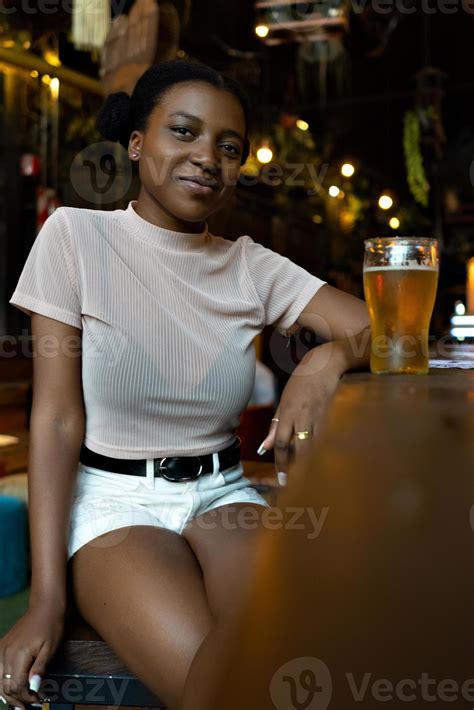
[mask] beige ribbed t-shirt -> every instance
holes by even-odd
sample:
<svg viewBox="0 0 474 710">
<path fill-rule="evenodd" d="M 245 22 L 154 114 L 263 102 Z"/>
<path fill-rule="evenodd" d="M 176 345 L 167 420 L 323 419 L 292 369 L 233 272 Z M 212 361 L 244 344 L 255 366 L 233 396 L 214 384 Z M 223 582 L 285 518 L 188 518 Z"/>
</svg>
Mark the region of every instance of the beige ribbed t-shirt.
<svg viewBox="0 0 474 710">
<path fill-rule="evenodd" d="M 233 441 L 240 415 L 251 397 L 255 375 L 255 337 L 269 323 L 286 335 L 315 293 L 326 283 L 293 262 L 243 235 L 234 241 L 210 234 L 207 228 L 200 234 L 175 232 L 155 226 L 138 215 L 131 200 L 127 208 L 109 211 L 61 206 L 47 218 L 31 249 L 10 302 L 28 314 L 35 312 L 72 325 L 82 330 L 82 378 L 86 417 L 85 445 L 94 451 L 117 458 L 134 459 L 176 455 L 196 455 L 220 451 Z"/>
</svg>

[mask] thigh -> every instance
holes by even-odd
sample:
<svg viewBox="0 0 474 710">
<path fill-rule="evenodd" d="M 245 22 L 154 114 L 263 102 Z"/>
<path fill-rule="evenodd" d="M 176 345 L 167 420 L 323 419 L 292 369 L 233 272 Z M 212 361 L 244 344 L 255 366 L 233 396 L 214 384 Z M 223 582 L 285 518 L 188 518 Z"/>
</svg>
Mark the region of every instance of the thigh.
<svg viewBox="0 0 474 710">
<path fill-rule="evenodd" d="M 217 507 L 193 519 L 184 529 L 182 533 L 192 548 L 202 569 L 209 606 L 215 622 L 238 614 L 252 580 L 257 560 L 258 546 L 264 527 L 262 517 L 267 507 L 251 502 L 241 502 Z"/>
<path fill-rule="evenodd" d="M 72 585 L 77 608 L 89 624 L 98 632 L 130 670 L 168 706 L 173 709 L 178 707 L 191 662 L 202 642 L 212 628 L 212 618 L 207 601 L 202 572 L 194 553 L 185 539 L 174 531 L 151 526 L 138 525 L 127 528 L 125 536 L 123 528 L 105 533 L 79 549 L 72 558 Z"/>
</svg>

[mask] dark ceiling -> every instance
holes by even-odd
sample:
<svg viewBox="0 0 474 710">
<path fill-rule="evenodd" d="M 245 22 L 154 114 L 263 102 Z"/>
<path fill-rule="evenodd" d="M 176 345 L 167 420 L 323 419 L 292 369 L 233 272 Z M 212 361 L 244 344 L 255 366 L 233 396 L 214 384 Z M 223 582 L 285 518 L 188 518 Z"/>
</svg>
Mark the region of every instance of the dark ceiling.
<svg viewBox="0 0 474 710">
<path fill-rule="evenodd" d="M 474 14 L 467 13 L 461 0 L 450 2 L 456 11 L 448 14 L 439 10 L 429 14 L 425 8 L 447 5 L 439 0 L 423 0 L 424 5 L 411 14 L 376 15 L 365 12 L 352 12 L 350 33 L 345 44 L 344 92 L 334 91 L 329 80 L 327 102 L 323 105 L 316 87 L 312 94 L 300 95 L 295 89 L 297 44 L 290 44 L 274 48 L 264 47 L 253 32 L 255 17 L 253 0 L 192 0 L 191 19 L 182 36 L 181 47 L 191 55 L 224 71 L 239 64 L 241 73 L 245 76 L 246 59 L 232 56 L 233 50 L 255 53 L 254 63 L 262 74 L 255 87 L 249 87 L 259 121 L 271 120 L 280 109 L 299 113 L 310 122 L 318 145 L 331 144 L 332 155 L 349 154 L 358 158 L 388 180 L 404 183 L 402 152 L 402 124 L 404 111 L 413 106 L 416 74 L 422 67 L 430 65 L 441 69 L 446 74 L 443 118 L 447 136 L 445 170 L 466 177 L 470 162 L 474 157 L 474 104 L 473 100 L 474 34 Z M 60 53 L 64 64 L 96 76 L 98 68 L 87 52 L 76 52 L 66 38 L 70 28 L 70 16 L 63 11 L 42 20 L 35 15 L 34 33 L 49 29 L 60 32 Z M 120 7 L 127 12 L 133 0 L 115 0 L 111 7 Z M 31 23 L 31 18 L 19 12 L 14 18 L 17 23 Z M 188 0 L 174 0 L 180 14 Z"/>
</svg>

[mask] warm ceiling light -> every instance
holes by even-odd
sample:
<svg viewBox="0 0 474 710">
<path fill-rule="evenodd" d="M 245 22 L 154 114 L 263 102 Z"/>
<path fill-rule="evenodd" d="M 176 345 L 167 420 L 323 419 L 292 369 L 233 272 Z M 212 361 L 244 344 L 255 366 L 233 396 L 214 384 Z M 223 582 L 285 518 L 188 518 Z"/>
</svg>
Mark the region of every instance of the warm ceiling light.
<svg viewBox="0 0 474 710">
<path fill-rule="evenodd" d="M 392 217 L 389 221 L 389 226 L 393 229 L 395 230 L 399 228 L 400 226 L 400 222 L 398 218 L 396 217 Z"/>
<path fill-rule="evenodd" d="M 387 210 L 391 208 L 393 205 L 393 200 L 389 195 L 383 194 L 380 198 L 378 203 L 381 209 Z"/>
<path fill-rule="evenodd" d="M 355 171 L 355 167 L 350 163 L 346 163 L 342 165 L 341 170 L 341 174 L 345 177 L 352 177 Z"/>
<path fill-rule="evenodd" d="M 260 163 L 265 164 L 270 163 L 273 157 L 273 153 L 271 149 L 267 146 L 263 146 L 258 149 L 256 155 L 257 159 Z"/>
<path fill-rule="evenodd" d="M 299 119 L 296 121 L 296 125 L 300 130 L 305 131 L 306 131 L 309 129 L 309 125 L 306 121 Z"/>
<path fill-rule="evenodd" d="M 317 214 L 314 214 L 312 218 L 313 223 L 317 224 L 321 224 L 323 220 L 321 215 Z"/>
<path fill-rule="evenodd" d="M 263 38 L 267 37 L 267 36 L 269 32 L 269 28 L 265 25 L 259 25 L 255 27 L 255 32 L 258 37 Z"/>
<path fill-rule="evenodd" d="M 51 81 L 51 77 L 50 76 L 46 74 L 47 75 L 43 75 L 41 79 L 42 82 L 47 85 L 50 85 Z"/>
<path fill-rule="evenodd" d="M 39 75 L 37 70 L 33 70 L 32 72 L 31 70 L 30 76 L 33 78 L 38 78 Z"/>
<path fill-rule="evenodd" d="M 340 191 L 340 190 L 337 186 L 333 185 L 329 188 L 328 192 L 331 197 L 336 197 L 339 195 Z"/>
</svg>

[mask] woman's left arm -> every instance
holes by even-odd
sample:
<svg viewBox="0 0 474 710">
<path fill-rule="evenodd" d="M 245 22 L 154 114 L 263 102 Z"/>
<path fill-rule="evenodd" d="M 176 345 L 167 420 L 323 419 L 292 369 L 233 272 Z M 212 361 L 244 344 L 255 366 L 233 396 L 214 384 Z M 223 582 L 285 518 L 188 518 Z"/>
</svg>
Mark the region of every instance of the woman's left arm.
<svg viewBox="0 0 474 710">
<path fill-rule="evenodd" d="M 291 440 L 295 435 L 294 446 L 295 455 L 304 454 L 317 430 L 324 412 L 338 385 L 340 379 L 346 371 L 370 367 L 371 334 L 369 316 L 365 302 L 326 283 L 316 294 L 297 319 L 297 325 L 308 327 L 327 342 L 308 351 L 293 372 L 283 390 L 275 416 L 280 421 L 272 422 L 269 433 L 262 443 L 266 451 L 274 449 L 276 471 L 287 473 Z M 299 440 L 294 433 L 307 430 L 311 436 L 307 439 Z"/>
</svg>

